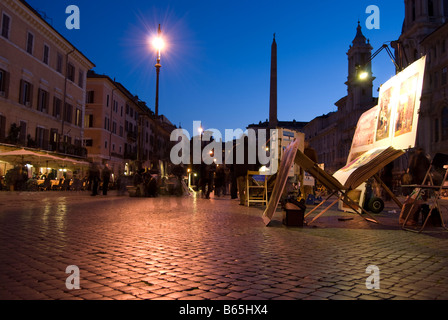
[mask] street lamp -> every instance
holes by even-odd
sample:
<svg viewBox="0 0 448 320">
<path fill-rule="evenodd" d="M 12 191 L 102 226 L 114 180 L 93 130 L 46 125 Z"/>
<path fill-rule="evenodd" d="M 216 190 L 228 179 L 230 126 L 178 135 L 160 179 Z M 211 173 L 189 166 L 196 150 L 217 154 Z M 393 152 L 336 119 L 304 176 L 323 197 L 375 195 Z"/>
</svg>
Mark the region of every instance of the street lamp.
<svg viewBox="0 0 448 320">
<path fill-rule="evenodd" d="M 402 71 L 402 69 L 397 63 L 388 45 L 387 44 L 383 44 L 376 52 L 371 55 L 367 62 L 366 62 L 362 65 L 356 65 L 357 75 L 360 80 L 365 80 L 370 77 L 370 70 L 366 70 L 366 69 L 368 65 L 382 50 L 386 50 L 386 51 L 395 67 L 397 71 L 398 72 Z"/>
<path fill-rule="evenodd" d="M 155 65 L 156 71 L 156 87 L 155 106 L 155 110 L 156 120 L 158 120 L 158 104 L 159 84 L 159 77 L 161 65 L 160 63 L 161 55 L 161 51 L 164 47 L 164 42 L 162 37 L 161 36 L 161 28 L 159 23 L 158 30 L 158 34 L 156 38 L 154 38 L 152 43 L 157 52 L 157 61 Z"/>
<path fill-rule="evenodd" d="M 155 129 L 154 136 L 155 136 L 154 155 L 157 169 L 159 169 L 157 153 L 158 153 L 158 126 L 159 116 L 158 111 L 159 89 L 159 77 L 161 65 L 160 63 L 161 55 L 161 51 L 164 47 L 164 42 L 161 36 L 161 28 L 159 23 L 157 37 L 153 39 L 152 44 L 155 49 L 156 49 L 157 53 L 157 58 L 155 66 L 156 70 L 156 84 L 155 107 Z"/>
</svg>

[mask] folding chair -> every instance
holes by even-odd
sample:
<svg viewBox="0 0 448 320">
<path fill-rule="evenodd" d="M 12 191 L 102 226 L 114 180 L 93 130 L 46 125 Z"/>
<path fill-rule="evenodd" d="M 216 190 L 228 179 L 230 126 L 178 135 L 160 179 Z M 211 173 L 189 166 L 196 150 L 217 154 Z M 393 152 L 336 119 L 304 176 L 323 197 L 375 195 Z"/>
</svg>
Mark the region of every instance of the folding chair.
<svg viewBox="0 0 448 320">
<path fill-rule="evenodd" d="M 445 225 L 443 219 L 439 202 L 439 199 L 442 194 L 444 190 L 448 189 L 448 186 L 443 186 L 447 180 L 448 172 L 448 154 L 437 153 L 434 157 L 426 173 L 423 181 L 421 185 L 403 185 L 403 187 L 410 187 L 419 188 L 416 196 L 409 211 L 411 213 L 416 203 L 416 200 L 420 197 L 422 190 L 429 193 L 432 191 L 433 200 L 428 214 L 426 218 L 423 222 L 422 226 L 419 230 L 415 230 L 410 228 L 406 228 L 407 221 L 408 221 L 411 214 L 407 215 L 403 223 L 402 228 L 405 230 L 412 231 L 420 233 L 424 229 L 428 222 L 430 217 L 433 212 L 437 212 L 440 216 L 441 226 L 446 230 L 448 230 Z M 439 186 L 435 184 L 431 174 L 433 170 L 439 170 L 440 172 L 444 172 L 442 180 Z"/>
<path fill-rule="evenodd" d="M 262 175 L 257 171 L 248 171 L 246 178 L 246 198 L 247 206 L 250 206 L 250 203 L 261 203 L 267 205 L 268 199 L 268 186 L 267 188 L 268 176 L 266 175 Z M 263 178 L 257 180 L 255 176 Z"/>
<path fill-rule="evenodd" d="M 327 189 L 329 194 L 327 198 L 305 215 L 305 218 L 315 211 L 330 199 L 332 196 L 337 195 L 337 199 L 335 200 L 321 212 L 314 217 L 311 221 L 307 223 L 309 225 L 332 207 L 339 201 L 341 201 L 367 221 L 376 223 L 380 223 L 374 218 L 359 204 L 350 197 L 350 192 L 373 176 L 387 164 L 393 161 L 405 152 L 391 148 L 391 155 L 386 159 L 382 158 L 377 161 L 372 163 L 371 166 L 374 169 L 365 172 L 356 179 L 348 179 L 343 186 L 337 179 L 320 168 L 317 163 L 314 162 L 305 155 L 298 149 L 295 158 L 295 162 L 303 168 L 303 170 L 309 173 Z M 361 212 L 365 214 L 368 218 L 362 215 Z"/>
</svg>

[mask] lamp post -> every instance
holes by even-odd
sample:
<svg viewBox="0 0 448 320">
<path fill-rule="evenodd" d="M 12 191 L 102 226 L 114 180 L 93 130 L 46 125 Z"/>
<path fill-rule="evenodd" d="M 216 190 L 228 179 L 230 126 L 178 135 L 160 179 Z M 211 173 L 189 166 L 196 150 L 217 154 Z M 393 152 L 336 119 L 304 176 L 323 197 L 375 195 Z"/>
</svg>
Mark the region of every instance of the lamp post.
<svg viewBox="0 0 448 320">
<path fill-rule="evenodd" d="M 159 23 L 157 36 L 152 43 L 157 52 L 157 58 L 155 66 L 156 70 L 156 83 L 155 106 L 155 133 L 154 131 L 155 140 L 154 151 L 157 170 L 159 166 L 157 161 L 159 160 L 157 155 L 158 151 L 158 126 L 159 116 L 158 111 L 159 89 L 159 79 L 161 64 L 160 65 L 161 55 L 161 51 L 164 46 L 164 42 L 161 36 L 161 28 Z"/>
<path fill-rule="evenodd" d="M 402 67 L 398 65 L 392 53 L 387 44 L 383 44 L 376 52 L 371 55 L 367 62 L 366 62 L 362 65 L 357 65 L 356 67 L 357 71 L 357 75 L 360 80 L 365 80 L 370 77 L 370 70 L 366 70 L 366 68 L 371 61 L 383 50 L 387 50 L 386 51 L 390 58 L 396 69 L 396 73 L 402 71 Z"/>
<path fill-rule="evenodd" d="M 155 114 L 157 120 L 158 118 L 158 108 L 159 88 L 159 77 L 161 65 L 160 63 L 161 57 L 161 50 L 163 49 L 164 43 L 162 38 L 161 37 L 161 28 L 159 23 L 158 29 L 158 33 L 157 37 L 153 40 L 153 45 L 154 47 L 157 51 L 157 60 L 155 65 L 156 71 L 156 85 L 155 106 Z"/>
</svg>

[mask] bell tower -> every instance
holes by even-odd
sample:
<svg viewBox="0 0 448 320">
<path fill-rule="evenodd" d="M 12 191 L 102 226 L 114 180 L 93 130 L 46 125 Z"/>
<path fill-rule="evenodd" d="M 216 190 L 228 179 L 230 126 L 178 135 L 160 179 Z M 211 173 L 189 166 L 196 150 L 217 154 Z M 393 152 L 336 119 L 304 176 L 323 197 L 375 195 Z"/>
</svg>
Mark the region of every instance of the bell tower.
<svg viewBox="0 0 448 320">
<path fill-rule="evenodd" d="M 364 110 L 372 104 L 372 97 L 373 82 L 375 78 L 371 76 L 371 64 L 370 60 L 372 49 L 372 47 L 369 42 L 362 33 L 362 29 L 358 20 L 358 23 L 356 35 L 347 53 L 348 59 L 348 76 L 346 84 L 348 89 L 346 111 L 349 112 L 356 111 L 361 109 Z M 366 72 L 368 76 L 363 79 L 359 78 L 362 72 Z"/>
</svg>

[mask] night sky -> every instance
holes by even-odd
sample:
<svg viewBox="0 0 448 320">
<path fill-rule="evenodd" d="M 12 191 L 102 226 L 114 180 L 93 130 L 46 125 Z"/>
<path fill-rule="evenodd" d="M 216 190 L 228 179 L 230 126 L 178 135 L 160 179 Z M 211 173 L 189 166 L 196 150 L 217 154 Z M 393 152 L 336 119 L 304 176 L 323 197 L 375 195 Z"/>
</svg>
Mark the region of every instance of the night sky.
<svg viewBox="0 0 448 320">
<path fill-rule="evenodd" d="M 334 103 L 345 95 L 348 67 L 346 53 L 356 33 L 357 22 L 360 21 L 364 35 L 369 39 L 374 52 L 386 42 L 398 39 L 404 18 L 404 1 L 368 1 L 360 0 L 340 1 L 226 0 L 118 1 L 94 0 L 27 0 L 30 5 L 50 18 L 50 23 L 96 65 L 95 72 L 108 75 L 124 85 L 130 92 L 144 100 L 154 111 L 155 89 L 155 52 L 148 43 L 160 24 L 168 47 L 162 52 L 160 82 L 159 113 L 166 115 L 173 124 L 180 125 L 191 133 L 194 120 L 201 121 L 204 128 L 229 129 L 246 128 L 249 124 L 267 120 L 269 111 L 270 54 L 272 39 L 275 32 L 278 49 L 278 120 L 283 121 L 311 121 L 314 117 L 336 110 Z M 384 50 L 373 60 L 374 96 L 378 96 L 377 88 L 395 74 L 395 69 Z M 65 25 L 68 15 L 65 11 L 68 5 L 77 5 L 80 10 L 80 30 L 68 30 Z M 380 30 L 367 30 L 366 21 L 369 16 L 365 11 L 369 5 L 377 5 L 380 10 Z"/>
</svg>

